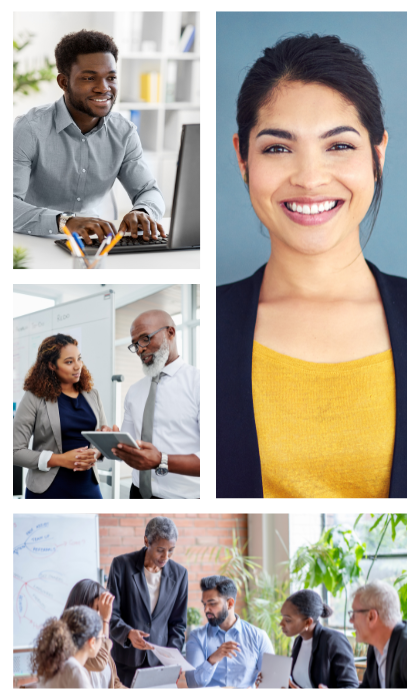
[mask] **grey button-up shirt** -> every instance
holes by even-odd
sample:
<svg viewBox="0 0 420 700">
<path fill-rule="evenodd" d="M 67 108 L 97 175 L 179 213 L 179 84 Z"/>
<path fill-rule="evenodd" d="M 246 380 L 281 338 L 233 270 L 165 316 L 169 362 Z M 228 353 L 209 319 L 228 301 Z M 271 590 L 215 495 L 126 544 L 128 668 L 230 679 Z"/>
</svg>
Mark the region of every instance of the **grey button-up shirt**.
<svg viewBox="0 0 420 700">
<path fill-rule="evenodd" d="M 133 209 L 143 209 L 158 222 L 162 218 L 165 208 L 161 193 L 144 159 L 139 136 L 134 125 L 117 112 L 113 112 L 102 118 L 90 132 L 83 134 L 72 118 L 62 97 L 55 103 L 31 109 L 27 114 L 16 119 L 14 127 L 14 231 L 40 236 L 57 236 L 58 231 L 56 217 L 64 211 L 73 212 L 80 216 L 97 216 L 100 204 L 118 178 L 130 197 Z"/>
</svg>

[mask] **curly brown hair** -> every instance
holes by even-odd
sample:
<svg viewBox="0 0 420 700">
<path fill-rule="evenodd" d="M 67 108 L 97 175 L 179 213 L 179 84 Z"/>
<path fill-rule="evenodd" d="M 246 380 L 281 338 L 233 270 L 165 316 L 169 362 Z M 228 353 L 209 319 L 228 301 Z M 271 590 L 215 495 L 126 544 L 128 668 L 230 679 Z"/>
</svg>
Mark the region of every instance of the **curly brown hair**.
<svg viewBox="0 0 420 700">
<path fill-rule="evenodd" d="M 50 618 L 44 624 L 37 637 L 31 659 L 32 671 L 39 677 L 46 681 L 52 678 L 59 672 L 65 661 L 76 653 L 76 648 L 70 631 L 65 621 L 54 618 Z"/>
<path fill-rule="evenodd" d="M 57 368 L 57 361 L 63 348 L 71 344 L 78 346 L 77 340 L 67 335 L 59 334 L 45 338 L 38 349 L 36 362 L 27 373 L 23 387 L 25 391 L 31 391 L 36 397 L 55 402 L 62 391 L 60 383 L 55 373 L 49 366 L 50 362 Z M 78 382 L 73 385 L 76 390 L 90 392 L 93 386 L 93 380 L 87 368 L 83 366 L 81 372 L 80 378 Z"/>
</svg>

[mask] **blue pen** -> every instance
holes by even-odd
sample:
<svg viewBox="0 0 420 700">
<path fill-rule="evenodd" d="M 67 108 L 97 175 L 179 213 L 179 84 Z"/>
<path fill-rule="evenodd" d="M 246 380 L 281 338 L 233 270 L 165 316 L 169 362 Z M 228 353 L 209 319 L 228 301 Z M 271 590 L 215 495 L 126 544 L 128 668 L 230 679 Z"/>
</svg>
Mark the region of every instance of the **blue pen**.
<svg viewBox="0 0 420 700">
<path fill-rule="evenodd" d="M 76 241 L 77 245 L 78 245 L 82 255 L 84 256 L 84 252 L 85 245 L 82 240 L 80 236 L 76 232 L 72 232 L 72 235 L 73 237 Z"/>
</svg>

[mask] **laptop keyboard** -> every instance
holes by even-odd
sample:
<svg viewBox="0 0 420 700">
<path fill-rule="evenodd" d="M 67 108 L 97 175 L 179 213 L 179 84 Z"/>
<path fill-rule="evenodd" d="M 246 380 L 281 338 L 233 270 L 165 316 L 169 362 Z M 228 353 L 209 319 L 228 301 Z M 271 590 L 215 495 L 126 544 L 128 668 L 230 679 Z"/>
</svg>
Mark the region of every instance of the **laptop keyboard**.
<svg viewBox="0 0 420 700">
<path fill-rule="evenodd" d="M 130 236 L 124 236 L 121 240 L 116 243 L 109 253 L 110 255 L 115 254 L 152 251 L 166 249 L 168 240 L 160 237 L 156 240 L 151 239 L 147 241 L 143 241 L 143 237 L 133 238 Z M 99 240 L 92 237 L 92 246 L 85 246 L 85 254 L 90 256 L 95 254 L 100 245 Z M 70 252 L 65 241 L 61 239 L 54 242 L 68 252 Z"/>
</svg>

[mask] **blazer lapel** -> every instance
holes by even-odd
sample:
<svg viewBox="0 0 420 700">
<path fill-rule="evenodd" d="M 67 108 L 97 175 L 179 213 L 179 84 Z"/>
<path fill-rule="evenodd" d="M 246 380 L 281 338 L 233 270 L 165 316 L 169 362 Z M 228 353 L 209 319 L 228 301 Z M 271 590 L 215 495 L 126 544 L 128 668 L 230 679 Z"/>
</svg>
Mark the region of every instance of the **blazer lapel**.
<svg viewBox="0 0 420 700">
<path fill-rule="evenodd" d="M 139 593 L 145 609 L 151 620 L 150 601 L 150 597 L 144 572 L 144 559 L 146 548 L 144 548 L 139 552 L 139 556 L 136 563 L 136 570 L 132 576 Z"/>
<path fill-rule="evenodd" d="M 95 415 L 97 422 L 97 428 L 99 425 L 99 412 L 98 407 L 96 403 L 93 399 L 93 395 L 85 391 L 82 391 L 82 394 L 90 406 Z"/>
<path fill-rule="evenodd" d="M 398 644 L 399 639 L 399 635 L 401 628 L 404 623 L 398 623 L 394 628 L 391 635 L 389 643 L 388 651 L 386 661 L 386 670 L 385 687 L 390 689 L 391 673 L 393 664 L 396 651 Z"/>
<path fill-rule="evenodd" d="M 61 425 L 60 422 L 58 403 L 57 401 L 53 402 L 49 401 L 46 401 L 46 407 L 51 426 L 52 431 L 60 453 L 62 453 Z"/>
<path fill-rule="evenodd" d="M 395 290 L 391 290 L 389 280 L 372 263 L 368 262 L 369 267 L 374 275 L 381 297 L 386 317 L 392 347 L 396 387 L 396 417 L 395 438 L 389 498 L 407 497 L 407 434 L 406 430 L 407 424 L 407 319 L 401 311 L 401 307 L 403 300 L 398 298 Z"/>
<path fill-rule="evenodd" d="M 160 613 L 165 610 L 170 593 L 176 582 L 172 576 L 170 570 L 166 566 L 162 569 L 161 582 L 159 592 L 158 600 L 155 608 L 152 614 L 153 619 L 159 616 Z"/>
</svg>

